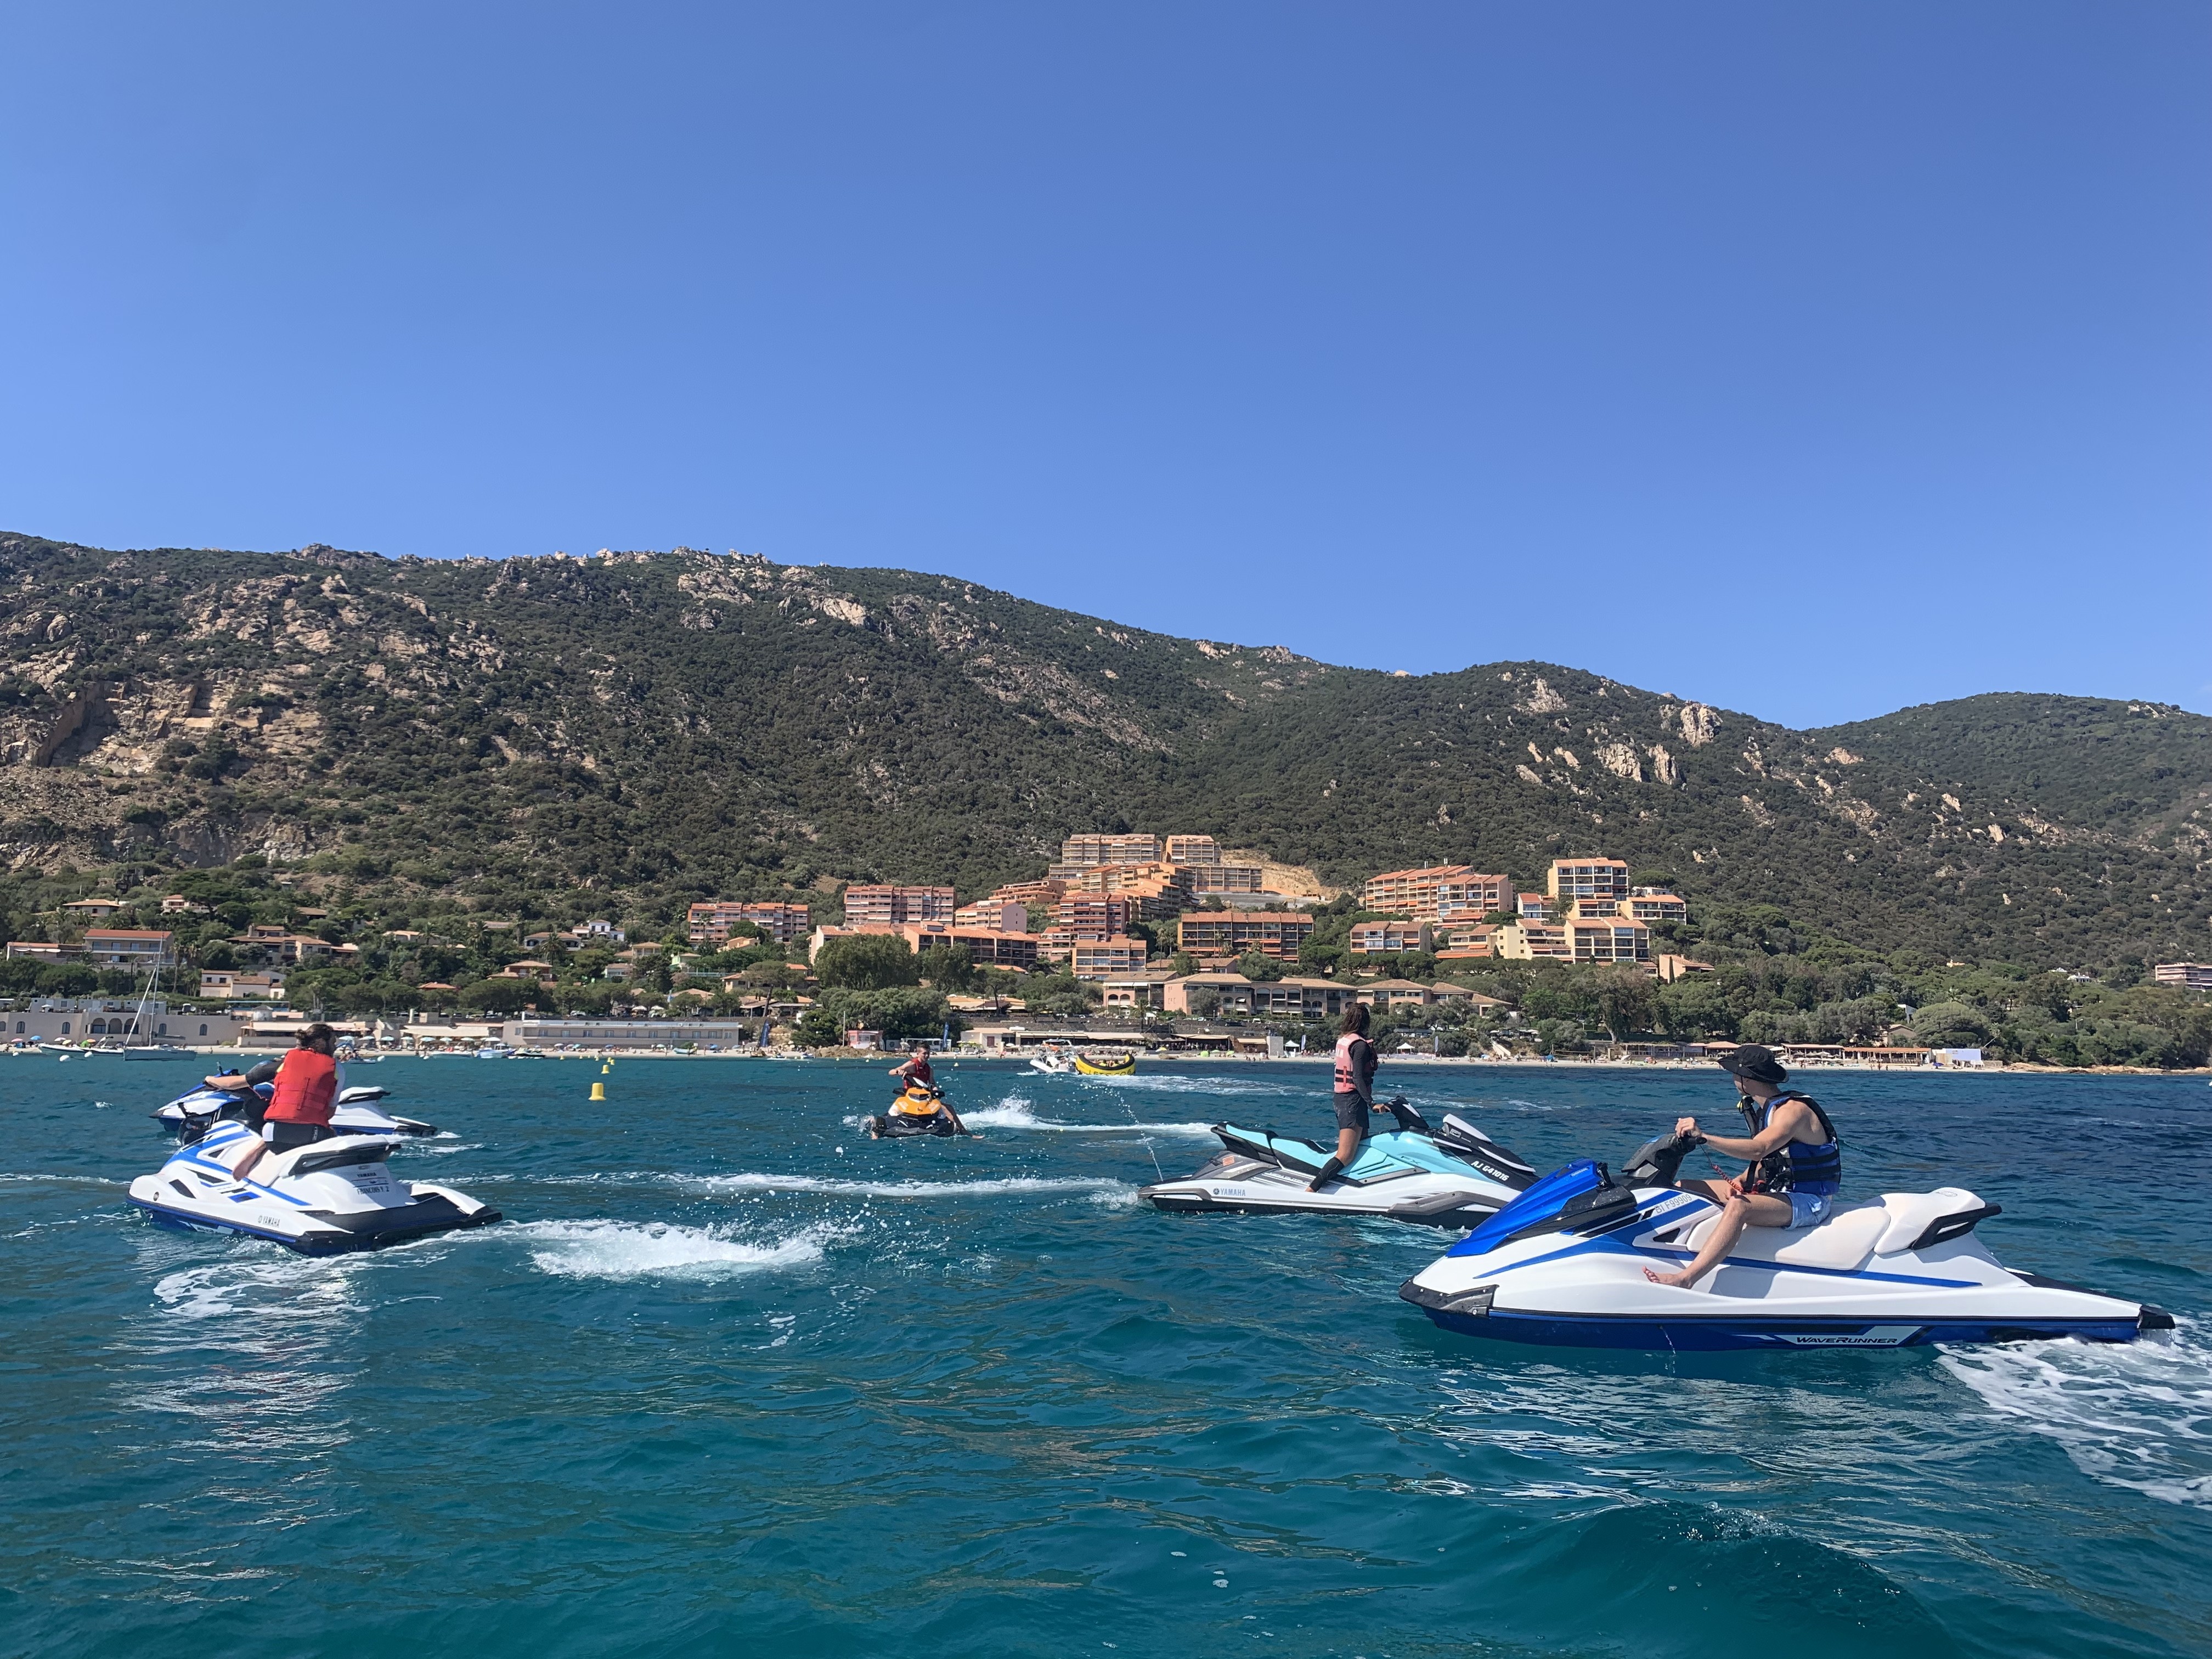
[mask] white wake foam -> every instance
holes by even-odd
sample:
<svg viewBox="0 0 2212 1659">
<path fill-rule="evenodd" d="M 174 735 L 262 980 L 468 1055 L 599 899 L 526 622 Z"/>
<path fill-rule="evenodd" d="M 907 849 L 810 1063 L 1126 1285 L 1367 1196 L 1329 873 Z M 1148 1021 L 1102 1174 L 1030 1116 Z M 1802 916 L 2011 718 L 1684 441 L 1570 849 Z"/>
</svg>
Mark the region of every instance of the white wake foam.
<svg viewBox="0 0 2212 1659">
<path fill-rule="evenodd" d="M 1940 1361 L 1950 1374 L 1975 1392 L 1991 1410 L 2058 1443 L 2083 1474 L 2167 1502 L 2212 1507 L 2212 1351 L 2190 1321 L 2171 1335 L 2112 1346 L 2057 1340 L 1944 1352 Z"/>
<path fill-rule="evenodd" d="M 1021 1194 L 1091 1194 L 1123 1189 L 1127 1183 L 1103 1177 L 1016 1177 L 958 1182 L 908 1181 L 894 1182 L 830 1179 L 750 1172 L 720 1176 L 669 1176 L 690 1188 L 712 1192 L 802 1192 L 857 1197 L 896 1199 L 1009 1195 Z"/>
<path fill-rule="evenodd" d="M 974 1127 L 1050 1133 L 1137 1133 L 1203 1137 L 1211 1135 L 1210 1125 L 1199 1122 L 1176 1123 L 1127 1121 L 1072 1122 L 1037 1118 L 1030 1103 L 1018 1097 L 1009 1097 L 999 1105 L 981 1108 L 963 1114 L 963 1121 Z"/>
<path fill-rule="evenodd" d="M 730 1237 L 720 1231 L 664 1223 L 636 1224 L 610 1220 L 556 1221 L 525 1224 L 507 1230 L 506 1235 L 532 1241 L 532 1261 L 542 1271 L 562 1277 L 622 1279 L 649 1276 L 711 1280 L 820 1261 L 827 1243 L 842 1235 L 843 1229 L 817 1224 L 763 1243 Z"/>
</svg>

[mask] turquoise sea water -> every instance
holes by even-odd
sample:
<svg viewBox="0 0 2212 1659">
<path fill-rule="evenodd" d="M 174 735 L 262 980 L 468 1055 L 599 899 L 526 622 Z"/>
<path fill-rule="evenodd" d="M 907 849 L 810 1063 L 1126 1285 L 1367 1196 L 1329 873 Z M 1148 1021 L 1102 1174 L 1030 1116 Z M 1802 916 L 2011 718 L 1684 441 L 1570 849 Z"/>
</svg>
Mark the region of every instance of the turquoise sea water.
<svg viewBox="0 0 2212 1659">
<path fill-rule="evenodd" d="M 1151 1068 L 1131 1082 L 1043 1078 L 972 1062 L 944 1075 L 983 1139 L 870 1144 L 850 1121 L 889 1092 L 876 1066 L 630 1060 L 616 1066 L 609 1109 L 586 1103 L 595 1063 L 395 1060 L 356 1074 L 451 1132 L 397 1153 L 397 1168 L 489 1198 L 511 1218 L 498 1228 L 337 1261 L 149 1226 L 128 1212 L 123 1188 L 163 1155 L 145 1112 L 185 1085 L 198 1065 L 40 1059 L 0 1061 L 0 1654 L 143 1656 L 1146 1655 L 2166 1655 L 2212 1651 L 2212 1092 L 2201 1079 L 1819 1077 L 1847 1142 L 1846 1196 L 1954 1182 L 2006 1206 L 1982 1234 L 2003 1261 L 2166 1305 L 2181 1329 L 2158 1345 L 1668 1358 L 1497 1346 L 1437 1332 L 1393 1292 L 1452 1237 L 1379 1222 L 1160 1217 L 1133 1201 L 1139 1183 L 1203 1162 L 1216 1118 L 1322 1135 L 1330 1124 L 1319 1067 Z M 1731 1091 L 1720 1075 L 1392 1066 L 1383 1080 L 1427 1109 L 1458 1109 L 1539 1164 L 1621 1154 L 1685 1110 L 1724 1114 Z"/>
</svg>

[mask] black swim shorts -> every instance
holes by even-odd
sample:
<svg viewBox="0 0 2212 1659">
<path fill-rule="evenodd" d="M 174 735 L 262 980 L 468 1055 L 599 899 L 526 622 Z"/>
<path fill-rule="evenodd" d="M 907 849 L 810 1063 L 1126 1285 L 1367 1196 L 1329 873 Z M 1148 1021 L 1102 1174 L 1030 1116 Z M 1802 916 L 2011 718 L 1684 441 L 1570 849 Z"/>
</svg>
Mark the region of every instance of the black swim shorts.
<svg viewBox="0 0 2212 1659">
<path fill-rule="evenodd" d="M 1369 1133 L 1370 1106 L 1356 1094 L 1343 1092 L 1334 1095 L 1334 1098 L 1338 1127 L 1341 1130 L 1346 1129 L 1356 1130 L 1364 1139 Z"/>
</svg>

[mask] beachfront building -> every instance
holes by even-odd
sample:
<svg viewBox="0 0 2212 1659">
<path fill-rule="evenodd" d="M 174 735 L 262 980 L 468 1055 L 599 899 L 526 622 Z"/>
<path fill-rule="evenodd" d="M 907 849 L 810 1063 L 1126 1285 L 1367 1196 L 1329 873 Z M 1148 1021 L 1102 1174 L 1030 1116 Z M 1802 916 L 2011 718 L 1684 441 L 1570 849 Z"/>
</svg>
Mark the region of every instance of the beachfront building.
<svg viewBox="0 0 2212 1659">
<path fill-rule="evenodd" d="M 723 945 L 732 938 L 735 924 L 747 922 L 779 944 L 787 944 L 807 930 L 811 918 L 805 905 L 778 902 L 712 902 L 690 904 L 687 918 L 687 935 L 690 943 L 703 945 Z"/>
<path fill-rule="evenodd" d="M 1178 921 L 1178 948 L 1198 958 L 1231 958 L 1253 951 L 1282 961 L 1296 960 L 1300 945 L 1314 933 L 1316 924 L 1310 917 L 1288 911 L 1244 911 L 1225 910 L 1184 913 Z"/>
<path fill-rule="evenodd" d="M 1100 981 L 1139 971 L 1145 967 L 1149 948 L 1141 938 L 1111 937 L 1101 939 L 1079 941 L 1073 945 L 1068 965 L 1073 976 L 1078 980 Z"/>
<path fill-rule="evenodd" d="M 1573 960 L 1581 963 L 1647 963 L 1650 961 L 1650 929 L 1643 924 L 1626 917 L 1569 918 L 1561 922 Z"/>
<path fill-rule="evenodd" d="M 21 959 L 44 962 L 59 962 L 70 959 L 75 953 L 73 948 L 55 942 L 38 941 L 9 941 L 6 945 L 6 958 L 11 960 Z"/>
<path fill-rule="evenodd" d="M 1354 998 L 1353 988 L 1324 979 L 1289 977 L 1278 981 L 1253 981 L 1238 973 L 1224 970 L 1202 972 L 1168 981 L 1162 988 L 1162 1006 L 1166 1012 L 1188 1016 L 1214 1013 L 1305 1018 L 1327 1018 L 1340 1016 Z"/>
<path fill-rule="evenodd" d="M 204 1000 L 283 1001 L 285 994 L 284 976 L 281 972 L 252 973 L 231 970 L 201 970 L 198 994 Z"/>
<path fill-rule="evenodd" d="M 96 968 L 142 973 L 167 968 L 175 964 L 174 934 L 167 930 L 88 928 L 84 933 L 83 957 Z"/>
<path fill-rule="evenodd" d="M 843 896 L 844 925 L 851 928 L 878 926 L 895 927 L 912 924 L 953 922 L 956 908 L 955 890 L 949 886 L 907 886 L 887 884 L 854 884 L 848 886 Z"/>
<path fill-rule="evenodd" d="M 1572 959 L 1573 950 L 1563 925 L 1524 919 L 1498 927 L 1492 937 L 1492 948 L 1497 957 L 1510 960 Z"/>
<path fill-rule="evenodd" d="M 1413 981 L 1391 978 L 1357 988 L 1356 994 L 1358 1000 L 1379 1010 L 1404 1006 L 1430 1006 L 1435 1000 L 1431 988 Z"/>
<path fill-rule="evenodd" d="M 1349 932 L 1349 949 L 1356 955 L 1392 955 L 1429 951 L 1433 947 L 1434 937 L 1431 928 L 1425 923 L 1395 921 L 1375 921 L 1355 924 Z"/>
<path fill-rule="evenodd" d="M 2154 964 L 2153 970 L 2154 983 L 2185 988 L 2212 990 L 2212 964 L 2176 962 Z"/>
<path fill-rule="evenodd" d="M 1164 1008 L 1164 987 L 1176 976 L 1170 968 L 1144 968 L 1108 975 L 1098 981 L 1105 1008 L 1138 1010 Z"/>
<path fill-rule="evenodd" d="M 1629 896 L 1628 867 L 1625 861 L 1601 858 L 1557 858 L 1551 862 L 1547 879 L 1547 895 L 1554 900 L 1591 898 L 1626 898 Z"/>
</svg>

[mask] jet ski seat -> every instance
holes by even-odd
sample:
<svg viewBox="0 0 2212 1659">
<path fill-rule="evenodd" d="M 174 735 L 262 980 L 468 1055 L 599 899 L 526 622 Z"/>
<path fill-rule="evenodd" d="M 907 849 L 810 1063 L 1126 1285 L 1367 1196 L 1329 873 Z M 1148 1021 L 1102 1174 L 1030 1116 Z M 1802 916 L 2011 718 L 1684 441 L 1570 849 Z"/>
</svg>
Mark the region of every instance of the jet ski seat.
<svg viewBox="0 0 2212 1659">
<path fill-rule="evenodd" d="M 1747 1227 L 1727 1257 L 1849 1271 L 1863 1267 L 1893 1224 L 1893 1215 L 1879 1202 L 1835 1212 L 1826 1222 L 1806 1230 Z M 1701 1221 L 1677 1246 L 1696 1253 L 1711 1236 L 1719 1219 L 1717 1212 Z"/>
<path fill-rule="evenodd" d="M 1888 1255 L 1924 1248 L 1972 1231 L 1974 1222 L 1999 1212 L 1966 1189 L 1944 1187 L 1925 1194 L 1883 1194 L 1881 1201 L 1891 1222 L 1876 1247 L 1875 1254 Z"/>
</svg>

